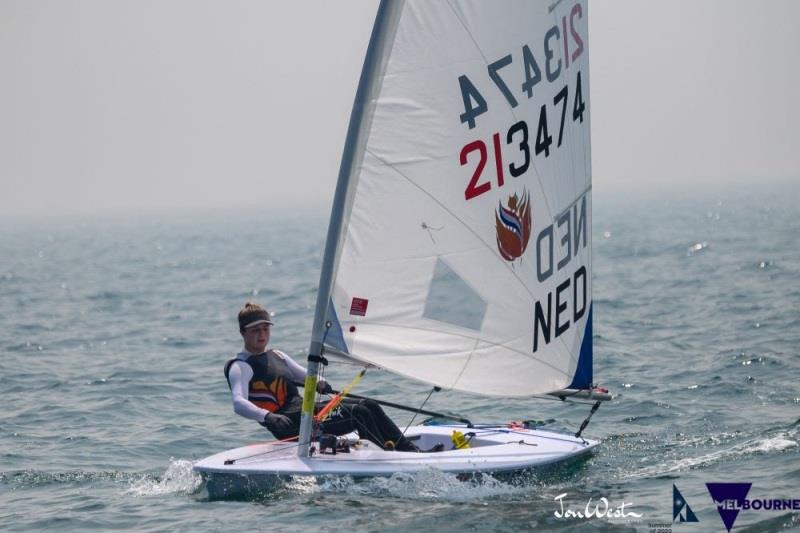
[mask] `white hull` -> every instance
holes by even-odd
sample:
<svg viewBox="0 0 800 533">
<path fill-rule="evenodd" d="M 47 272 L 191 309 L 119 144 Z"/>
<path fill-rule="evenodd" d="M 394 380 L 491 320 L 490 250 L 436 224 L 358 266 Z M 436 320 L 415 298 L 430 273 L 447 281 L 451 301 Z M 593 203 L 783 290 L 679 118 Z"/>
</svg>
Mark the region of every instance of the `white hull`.
<svg viewBox="0 0 800 533">
<path fill-rule="evenodd" d="M 440 442 L 445 445 L 445 451 L 426 453 L 387 451 L 366 440 L 350 448 L 350 453 L 324 454 L 315 453 L 310 457 L 302 458 L 297 456 L 297 444 L 274 441 L 245 446 L 210 456 L 195 463 L 194 470 L 211 481 L 215 478 L 226 486 L 221 492 L 228 492 L 237 485 L 247 486 L 256 481 L 261 486 L 271 478 L 275 481 L 281 476 L 318 476 L 386 477 L 398 473 L 413 473 L 433 468 L 443 472 L 455 474 L 510 473 L 529 470 L 569 460 L 590 453 L 600 442 L 547 431 L 499 426 L 472 429 L 464 426 L 416 426 L 409 429 L 406 434 L 421 449 L 428 449 Z M 475 434 L 468 448 L 455 450 L 451 438 L 453 430 Z"/>
</svg>

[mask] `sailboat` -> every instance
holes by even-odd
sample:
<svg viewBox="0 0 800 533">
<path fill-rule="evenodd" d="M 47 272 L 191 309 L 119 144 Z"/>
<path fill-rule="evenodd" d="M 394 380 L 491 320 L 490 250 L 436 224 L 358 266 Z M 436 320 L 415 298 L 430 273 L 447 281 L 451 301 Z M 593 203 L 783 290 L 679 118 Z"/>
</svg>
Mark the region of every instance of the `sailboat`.
<svg viewBox="0 0 800 533">
<path fill-rule="evenodd" d="M 252 480 L 263 476 L 311 475 L 387 476 L 430 468 L 457 474 L 515 472 L 555 464 L 594 452 L 600 442 L 580 435 L 589 419 L 572 435 L 506 422 L 478 426 L 467 420 L 441 420 L 408 428 L 405 435 L 422 449 L 445 448 L 433 454 L 387 450 L 363 439 L 331 443 L 314 431 L 315 389 L 321 366 L 342 358 L 369 368 L 379 368 L 446 391 L 463 391 L 506 399 L 540 397 L 590 400 L 594 410 L 611 395 L 592 384 L 591 180 L 588 20 L 587 0 L 447 1 L 383 0 L 379 6 L 351 116 L 329 224 L 310 345 L 300 435 L 296 442 L 273 441 L 225 451 L 196 462 L 193 469 L 208 477 Z"/>
</svg>

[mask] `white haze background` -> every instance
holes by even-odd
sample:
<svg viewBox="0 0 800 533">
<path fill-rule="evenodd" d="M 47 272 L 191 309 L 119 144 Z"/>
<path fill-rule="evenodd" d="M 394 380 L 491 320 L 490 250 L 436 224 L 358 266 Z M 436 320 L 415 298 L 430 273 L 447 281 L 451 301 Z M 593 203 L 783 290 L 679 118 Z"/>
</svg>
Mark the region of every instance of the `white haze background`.
<svg viewBox="0 0 800 533">
<path fill-rule="evenodd" d="M 0 214 L 31 215 L 256 206 L 329 208 L 352 102 L 377 5 L 376 0 L 294 2 L 218 1 L 1 0 L 0 15 Z M 615 0 L 589 3 L 594 189 L 600 190 L 726 188 L 750 184 L 797 181 L 800 167 L 797 55 L 800 50 L 800 3 L 789 0 L 748 1 L 736 0 Z"/>
</svg>

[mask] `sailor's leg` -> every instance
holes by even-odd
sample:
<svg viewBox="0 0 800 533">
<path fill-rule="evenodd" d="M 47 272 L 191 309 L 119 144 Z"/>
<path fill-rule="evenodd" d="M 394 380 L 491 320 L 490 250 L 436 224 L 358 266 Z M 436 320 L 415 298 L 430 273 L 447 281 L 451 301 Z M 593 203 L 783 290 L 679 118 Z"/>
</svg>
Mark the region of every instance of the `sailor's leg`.
<svg viewBox="0 0 800 533">
<path fill-rule="evenodd" d="M 342 435 L 356 431 L 358 431 L 358 426 L 352 412 L 352 407 L 343 402 L 329 414 L 328 419 L 321 423 L 320 428 L 323 433 L 337 435 Z M 365 436 L 360 433 L 363 438 Z"/>
<path fill-rule="evenodd" d="M 321 424 L 321 428 L 322 432 L 336 435 L 342 435 L 356 430 L 359 434 L 360 438 L 370 440 L 382 448 L 384 447 L 387 439 L 373 418 L 370 410 L 363 407 L 360 400 L 345 399 L 336 408 L 332 410 L 327 420 Z"/>
<path fill-rule="evenodd" d="M 419 449 L 410 441 L 403 436 L 401 431 L 377 403 L 372 400 L 367 399 L 359 402 L 357 409 L 365 414 L 364 417 L 369 419 L 372 425 L 373 431 L 380 434 L 386 441 L 391 440 L 394 444 L 395 449 L 402 451 L 419 451 Z M 367 417 L 366 413 L 370 413 Z"/>
</svg>

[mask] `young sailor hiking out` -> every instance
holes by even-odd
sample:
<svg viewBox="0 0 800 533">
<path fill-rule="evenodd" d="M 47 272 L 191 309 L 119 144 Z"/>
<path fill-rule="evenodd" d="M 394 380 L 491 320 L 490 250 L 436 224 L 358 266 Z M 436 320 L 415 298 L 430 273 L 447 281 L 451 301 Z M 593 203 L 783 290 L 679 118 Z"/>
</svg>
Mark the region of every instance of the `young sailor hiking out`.
<svg viewBox="0 0 800 533">
<path fill-rule="evenodd" d="M 298 435 L 302 400 L 296 384 L 303 383 L 306 377 L 306 370 L 281 351 L 268 348 L 273 322 L 267 310 L 255 303 L 247 302 L 238 315 L 240 333 L 244 342 L 243 350 L 225 364 L 224 372 L 231 391 L 234 413 L 258 422 L 269 430 L 277 439 L 286 440 L 294 438 Z M 319 426 L 322 434 L 343 435 L 357 430 L 360 437 L 371 441 L 385 449 L 396 449 L 400 451 L 419 451 L 415 445 L 403 436 L 398 428 L 377 403 L 368 399 L 355 399 L 345 398 Z M 317 391 L 324 394 L 333 390 L 325 380 L 318 380 Z M 327 402 L 319 402 L 316 407 L 317 412 L 326 406 Z"/>
</svg>

